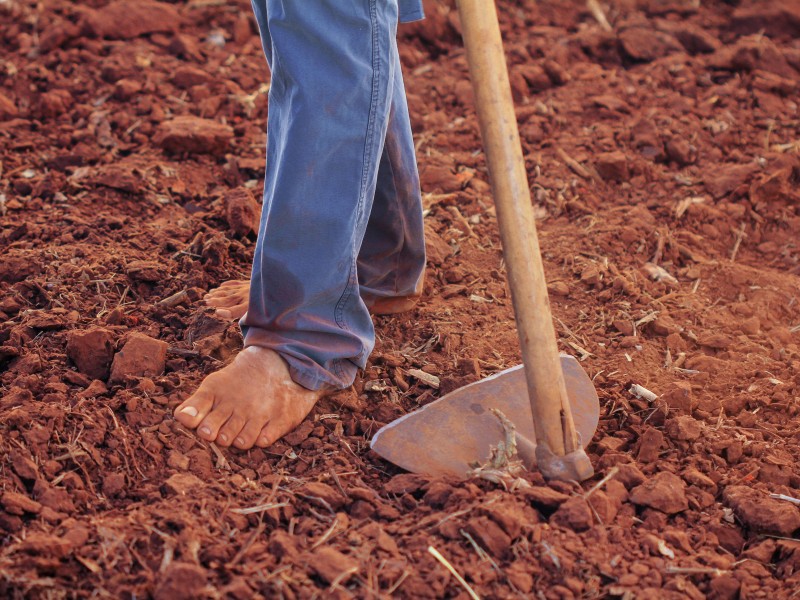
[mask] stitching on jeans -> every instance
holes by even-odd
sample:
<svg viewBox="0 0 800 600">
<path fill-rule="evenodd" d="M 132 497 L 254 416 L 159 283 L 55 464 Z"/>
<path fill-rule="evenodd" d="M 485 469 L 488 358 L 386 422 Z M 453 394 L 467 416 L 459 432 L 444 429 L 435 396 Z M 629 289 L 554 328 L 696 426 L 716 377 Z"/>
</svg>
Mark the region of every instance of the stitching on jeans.
<svg viewBox="0 0 800 600">
<path fill-rule="evenodd" d="M 379 45 L 376 0 L 370 0 L 370 18 L 372 29 L 371 41 L 372 45 L 372 61 L 373 73 L 370 105 L 362 166 L 361 186 L 356 209 L 357 220 L 362 215 L 368 179 L 372 164 L 372 150 L 378 100 L 380 76 L 380 49 Z M 338 326 L 347 331 L 351 331 L 344 319 L 344 307 L 351 297 L 354 289 L 357 285 L 357 278 L 355 274 L 357 267 L 357 255 L 354 238 L 351 242 L 353 249 L 353 256 L 348 273 L 347 285 L 335 308 L 334 316 Z M 358 356 L 361 357 L 365 352 L 364 348 Z"/>
</svg>

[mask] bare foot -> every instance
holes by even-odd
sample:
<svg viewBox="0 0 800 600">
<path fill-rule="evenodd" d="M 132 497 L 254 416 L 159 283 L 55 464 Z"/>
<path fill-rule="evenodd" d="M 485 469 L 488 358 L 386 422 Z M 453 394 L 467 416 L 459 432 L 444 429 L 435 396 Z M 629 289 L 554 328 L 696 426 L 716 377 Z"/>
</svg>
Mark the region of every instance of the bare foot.
<svg viewBox="0 0 800 600">
<path fill-rule="evenodd" d="M 250 282 L 246 280 L 229 280 L 207 293 L 204 298 L 206 304 L 216 308 L 215 313 L 220 319 L 238 320 L 245 314 L 248 308 Z M 418 302 L 422 292 L 424 278 L 421 279 L 414 294 L 406 296 L 388 297 L 379 297 L 368 303 L 369 312 L 375 315 L 387 315 L 401 313 L 412 309 Z"/>
<path fill-rule="evenodd" d="M 208 305 L 216 308 L 215 314 L 222 319 L 237 320 L 241 318 L 246 312 L 248 307 L 250 282 L 247 280 L 231 280 L 224 282 L 218 287 L 208 292 L 204 297 L 205 303 Z"/>
<path fill-rule="evenodd" d="M 203 439 L 224 447 L 231 446 L 244 450 L 250 449 L 254 446 L 267 447 L 297 427 L 310 412 L 322 393 L 304 388 L 291 379 L 287 364 L 277 353 L 271 350 L 257 347 L 248 347 L 241 351 L 229 365 L 206 377 L 196 392 L 175 409 L 175 419 L 188 428 L 197 429 L 197 435 Z"/>
</svg>

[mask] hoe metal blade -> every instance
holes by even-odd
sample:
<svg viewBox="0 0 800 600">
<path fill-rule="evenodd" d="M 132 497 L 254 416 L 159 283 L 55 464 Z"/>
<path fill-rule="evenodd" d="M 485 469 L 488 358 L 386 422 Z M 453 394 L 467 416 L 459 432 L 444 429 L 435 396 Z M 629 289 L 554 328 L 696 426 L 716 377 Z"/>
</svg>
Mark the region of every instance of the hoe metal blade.
<svg viewBox="0 0 800 600">
<path fill-rule="evenodd" d="M 490 409 L 499 409 L 516 427 L 518 452 L 527 469 L 535 468 L 535 437 L 524 369 L 519 365 L 454 391 L 438 400 L 383 427 L 373 437 L 371 448 L 385 459 L 409 471 L 439 476 L 446 475 L 465 478 L 473 462 L 485 463 L 489 458 L 491 448 L 504 439 L 503 428 Z M 599 400 L 591 380 L 576 359 L 562 354 L 561 362 L 576 429 L 585 447 L 592 438 L 599 422 Z"/>
</svg>

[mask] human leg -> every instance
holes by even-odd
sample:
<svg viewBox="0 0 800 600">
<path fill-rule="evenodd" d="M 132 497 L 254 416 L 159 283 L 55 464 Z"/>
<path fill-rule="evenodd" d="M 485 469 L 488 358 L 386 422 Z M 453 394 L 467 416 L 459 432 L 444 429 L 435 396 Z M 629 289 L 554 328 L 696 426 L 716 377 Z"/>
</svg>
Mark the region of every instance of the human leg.
<svg viewBox="0 0 800 600">
<path fill-rule="evenodd" d="M 387 130 L 395 64 L 391 53 L 397 21 L 397 3 L 384 0 L 370 0 L 357 5 L 344 2 L 297 3 L 292 0 L 266 0 L 266 23 L 259 21 L 272 74 L 264 206 L 254 262 L 248 312 L 242 320 L 246 348 L 229 366 L 205 380 L 198 391 L 176 410 L 176 417 L 189 427 L 197 427 L 202 438 L 242 448 L 270 443 L 294 427 L 309 411 L 320 391 L 350 386 L 358 368 L 363 367 L 374 344 L 374 331 L 369 313 L 359 294 L 357 260 L 375 192 L 379 162 Z M 260 354 L 276 373 L 274 377 L 255 377 L 256 357 Z M 273 360 L 277 356 L 286 371 L 282 374 Z M 298 418 L 296 406 L 306 411 Z"/>
</svg>

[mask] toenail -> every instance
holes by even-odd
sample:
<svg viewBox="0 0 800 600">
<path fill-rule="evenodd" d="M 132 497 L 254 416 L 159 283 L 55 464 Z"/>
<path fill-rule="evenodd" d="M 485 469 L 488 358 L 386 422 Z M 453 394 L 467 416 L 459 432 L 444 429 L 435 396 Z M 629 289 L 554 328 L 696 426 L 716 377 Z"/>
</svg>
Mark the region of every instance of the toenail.
<svg viewBox="0 0 800 600">
<path fill-rule="evenodd" d="M 181 410 L 181 414 L 182 413 L 186 414 L 192 417 L 196 417 L 198 414 L 198 412 L 197 408 L 191 406 L 187 406 Z"/>
<path fill-rule="evenodd" d="M 199 433 L 206 436 L 210 436 L 211 435 L 211 431 L 209 427 L 203 426 L 205 427 L 201 427 L 198 431 Z"/>
<path fill-rule="evenodd" d="M 219 438 L 222 442 L 227 442 L 228 440 L 228 436 L 225 434 L 221 434 L 220 433 Z"/>
<path fill-rule="evenodd" d="M 243 438 L 239 437 L 237 437 L 235 441 L 236 444 L 239 445 L 244 445 L 245 442 Z"/>
</svg>

